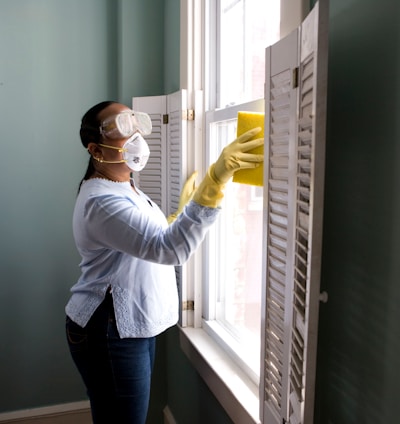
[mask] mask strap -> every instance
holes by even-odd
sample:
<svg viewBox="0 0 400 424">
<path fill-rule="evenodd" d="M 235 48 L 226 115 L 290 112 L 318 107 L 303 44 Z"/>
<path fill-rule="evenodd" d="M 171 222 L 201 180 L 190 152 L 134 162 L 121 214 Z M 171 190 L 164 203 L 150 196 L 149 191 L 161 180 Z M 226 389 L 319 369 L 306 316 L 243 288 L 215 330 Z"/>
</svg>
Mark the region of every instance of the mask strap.
<svg viewBox="0 0 400 424">
<path fill-rule="evenodd" d="M 102 159 L 92 156 L 94 159 L 101 163 L 116 164 L 121 163 L 125 163 L 128 161 L 124 160 L 114 161 L 109 161 Z"/>
<path fill-rule="evenodd" d="M 126 160 L 122 159 L 123 160 L 113 161 L 109 161 L 92 156 L 94 159 L 101 163 L 107 163 L 112 164 L 123 163 L 127 162 Z M 119 150 L 117 151 L 121 153 L 127 150 L 119 147 L 111 146 L 99 143 L 98 145 L 102 147 L 109 148 L 115 150 Z"/>
<path fill-rule="evenodd" d="M 118 147 L 107 145 L 99 143 L 98 145 L 102 147 L 108 148 L 116 150 L 121 153 L 126 151 L 126 149 Z"/>
</svg>

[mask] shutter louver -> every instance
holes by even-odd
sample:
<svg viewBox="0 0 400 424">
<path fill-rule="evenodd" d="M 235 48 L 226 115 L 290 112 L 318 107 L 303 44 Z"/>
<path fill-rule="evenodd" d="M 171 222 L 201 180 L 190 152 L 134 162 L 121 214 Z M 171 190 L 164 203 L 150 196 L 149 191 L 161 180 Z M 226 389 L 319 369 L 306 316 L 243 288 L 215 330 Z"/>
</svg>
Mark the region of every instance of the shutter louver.
<svg viewBox="0 0 400 424">
<path fill-rule="evenodd" d="M 268 327 L 265 344 L 265 361 L 269 364 L 267 373 L 265 377 L 265 386 L 266 396 L 277 413 L 281 411 L 282 399 L 282 371 L 284 363 L 284 330 L 285 314 L 284 307 L 286 272 L 288 211 L 289 129 L 290 107 L 290 71 L 287 70 L 271 78 L 271 89 L 270 112 L 271 128 L 269 150 L 269 170 L 268 183 L 269 209 L 268 213 L 269 219 L 268 249 L 270 253 L 268 267 L 267 309 L 268 313 L 266 323 Z"/>
<path fill-rule="evenodd" d="M 297 63 L 297 31 L 281 41 L 284 49 L 272 47 L 267 49 L 266 62 L 267 71 L 266 92 L 266 133 L 269 141 L 265 150 L 266 185 L 264 191 L 264 233 L 266 241 L 265 249 L 268 253 L 265 268 L 265 296 L 264 377 L 261 383 L 262 400 L 266 405 L 264 409 L 264 421 L 270 423 L 281 423 L 280 415 L 287 405 L 287 388 L 285 377 L 287 373 L 289 357 L 288 353 L 289 343 L 288 324 L 290 320 L 290 310 L 287 306 L 287 299 L 290 288 L 287 282 L 291 280 L 291 263 L 292 253 L 290 247 L 293 243 L 293 224 L 291 220 L 293 208 L 293 171 L 290 159 L 293 155 L 293 136 L 296 126 L 295 122 L 297 99 L 297 91 L 293 89 L 293 70 Z"/>
<path fill-rule="evenodd" d="M 182 148 L 181 125 L 182 115 L 181 110 L 169 113 L 169 140 L 168 157 L 169 177 L 170 181 L 169 188 L 170 186 L 169 213 L 177 210 L 179 202 L 181 190 L 183 182 L 182 167 Z"/>
<path fill-rule="evenodd" d="M 300 410 L 300 403 L 304 401 L 303 393 L 304 385 L 306 334 L 307 328 L 306 323 L 307 303 L 308 305 L 307 293 L 310 289 L 308 267 L 310 263 L 309 252 L 310 222 L 310 200 L 312 160 L 311 156 L 312 142 L 312 121 L 314 77 L 312 70 L 313 57 L 311 56 L 306 63 L 301 64 L 300 74 L 299 99 L 300 97 L 297 155 L 297 179 L 296 214 L 295 243 L 294 247 L 295 253 L 293 299 L 293 327 L 291 344 L 292 348 L 290 372 L 290 390 L 291 394 L 290 398 L 291 406 L 290 412 L 292 416 L 290 422 L 301 422 Z"/>
<path fill-rule="evenodd" d="M 181 136 L 181 126 L 182 114 L 177 111 L 169 112 L 169 126 L 168 130 L 169 135 L 168 140 L 168 166 L 169 170 L 168 174 L 169 182 L 169 197 L 168 201 L 169 207 L 168 214 L 169 214 L 177 210 L 179 202 L 182 183 L 182 166 L 181 143 L 182 143 Z M 181 266 L 176 266 L 175 271 L 176 279 L 180 294 L 182 291 L 182 278 L 183 270 Z"/>
<path fill-rule="evenodd" d="M 162 123 L 160 114 L 150 114 L 153 127 L 152 132 L 146 139 L 150 149 L 150 155 L 149 160 L 146 166 L 138 175 L 139 187 L 144 192 L 165 211 L 163 188 L 161 182 L 164 176 L 163 155 L 162 147 L 163 143 L 162 138 Z"/>
<path fill-rule="evenodd" d="M 150 156 L 146 167 L 139 173 L 133 173 L 135 179 L 140 189 L 150 197 L 161 209 L 166 215 L 167 209 L 167 167 L 166 163 L 167 143 L 167 137 L 166 126 L 163 122 L 163 117 L 166 112 L 167 104 L 167 96 L 153 96 L 151 97 L 136 97 L 132 99 L 132 109 L 148 113 L 152 122 L 152 133 L 145 137 L 150 149 Z"/>
<path fill-rule="evenodd" d="M 187 175 L 187 167 L 186 146 L 187 134 L 186 121 L 183 120 L 183 110 L 186 110 L 187 97 L 186 90 L 182 90 L 167 97 L 167 109 L 169 117 L 168 130 L 166 163 L 167 161 L 168 201 L 168 214 L 176 211 L 178 207 L 181 192 L 183 184 Z M 187 264 L 175 267 L 176 280 L 180 297 L 180 304 L 182 305 L 187 302 L 186 284 Z M 180 317 L 179 321 L 181 325 L 185 320 L 182 318 L 186 315 L 186 311 L 182 311 L 182 306 L 180 309 Z"/>
</svg>

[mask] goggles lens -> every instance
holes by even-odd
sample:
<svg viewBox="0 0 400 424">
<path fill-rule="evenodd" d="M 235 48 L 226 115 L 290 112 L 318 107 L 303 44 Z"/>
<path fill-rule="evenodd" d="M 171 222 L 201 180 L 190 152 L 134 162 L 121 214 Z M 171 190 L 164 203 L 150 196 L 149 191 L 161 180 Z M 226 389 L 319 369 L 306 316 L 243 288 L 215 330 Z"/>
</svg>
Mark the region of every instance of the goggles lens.
<svg viewBox="0 0 400 424">
<path fill-rule="evenodd" d="M 152 123 L 148 114 L 142 112 L 126 111 L 109 117 L 101 123 L 100 132 L 105 138 L 125 138 L 130 136 L 137 132 L 144 136 L 149 135 L 152 130 Z"/>
</svg>

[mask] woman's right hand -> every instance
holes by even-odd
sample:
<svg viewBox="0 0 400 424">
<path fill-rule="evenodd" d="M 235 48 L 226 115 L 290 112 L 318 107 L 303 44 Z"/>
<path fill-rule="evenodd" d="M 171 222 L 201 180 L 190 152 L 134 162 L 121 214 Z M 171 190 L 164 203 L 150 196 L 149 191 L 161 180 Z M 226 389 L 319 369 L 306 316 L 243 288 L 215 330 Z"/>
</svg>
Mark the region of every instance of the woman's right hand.
<svg viewBox="0 0 400 424">
<path fill-rule="evenodd" d="M 264 138 L 253 139 L 254 136 L 259 133 L 262 129 L 258 127 L 246 132 L 237 138 L 223 149 L 215 164 L 213 171 L 214 175 L 212 176 L 218 184 L 224 184 L 230 180 L 234 173 L 240 169 L 249 169 L 258 167 L 264 160 L 263 154 L 256 154 L 248 152 L 264 144 Z"/>
</svg>

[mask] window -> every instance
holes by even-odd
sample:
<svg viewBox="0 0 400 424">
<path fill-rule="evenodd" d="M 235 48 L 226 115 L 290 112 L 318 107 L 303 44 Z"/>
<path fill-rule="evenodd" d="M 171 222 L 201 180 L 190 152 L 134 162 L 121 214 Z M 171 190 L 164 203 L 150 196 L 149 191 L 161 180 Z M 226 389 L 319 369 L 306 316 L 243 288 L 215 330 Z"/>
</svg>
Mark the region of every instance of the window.
<svg viewBox="0 0 400 424">
<path fill-rule="evenodd" d="M 227 186 L 221 216 L 211 231 L 207 244 L 205 278 L 203 315 L 205 319 L 204 328 L 214 337 L 251 377 L 257 385 L 259 381 L 260 352 L 261 301 L 263 196 L 262 187 L 232 183 Z M 217 0 L 209 12 L 214 15 L 212 21 L 215 25 L 214 38 L 207 41 L 213 45 L 217 39 L 216 48 L 210 47 L 208 51 L 216 53 L 216 60 L 204 59 L 208 65 L 209 81 L 215 81 L 207 88 L 212 91 L 208 98 L 214 99 L 214 105 L 210 100 L 206 114 L 206 133 L 208 151 L 207 164 L 214 162 L 225 145 L 236 138 L 237 112 L 241 110 L 264 112 L 265 48 L 279 39 L 280 7 L 280 0 L 250 0 Z"/>
</svg>

